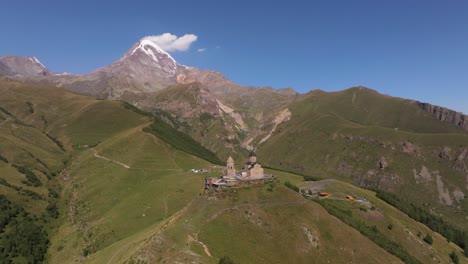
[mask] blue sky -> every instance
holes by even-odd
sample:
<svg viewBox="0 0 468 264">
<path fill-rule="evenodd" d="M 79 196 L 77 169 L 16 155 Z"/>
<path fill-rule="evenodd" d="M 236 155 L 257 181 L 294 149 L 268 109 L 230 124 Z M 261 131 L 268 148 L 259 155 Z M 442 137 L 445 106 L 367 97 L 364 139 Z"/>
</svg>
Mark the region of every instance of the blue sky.
<svg viewBox="0 0 468 264">
<path fill-rule="evenodd" d="M 461 0 L 443 1 L 394 0 L 390 1 L 361 0 L 297 1 L 202 1 L 65 1 L 28 1 L 16 0 L 1 4 L 0 23 L 2 29 L 0 45 L 0 55 L 35 55 L 50 69 L 59 72 L 86 73 L 115 61 L 142 37 L 149 35 L 159 35 L 166 32 L 179 36 L 192 33 L 198 37 L 187 51 L 174 51 L 170 54 L 182 64 L 219 71 L 232 80 L 242 85 L 271 86 L 276 88 L 291 87 L 302 93 L 318 88 L 328 91 L 340 90 L 357 85 L 364 85 L 385 94 L 429 102 L 468 113 L 468 1 Z M 206 49 L 203 53 L 197 49 Z"/>
</svg>

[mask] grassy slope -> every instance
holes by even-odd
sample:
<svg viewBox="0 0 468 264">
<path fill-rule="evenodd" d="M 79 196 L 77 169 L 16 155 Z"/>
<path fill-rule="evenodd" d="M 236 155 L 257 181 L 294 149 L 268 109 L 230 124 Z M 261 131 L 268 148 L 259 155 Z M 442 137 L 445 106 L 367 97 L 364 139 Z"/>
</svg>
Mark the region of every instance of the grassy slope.
<svg viewBox="0 0 468 264">
<path fill-rule="evenodd" d="M 381 188 L 401 195 L 420 206 L 426 203 L 427 208 L 448 216 L 447 220 L 466 230 L 466 214 L 468 203 L 465 198 L 460 203 L 454 201 L 454 206 L 448 207 L 440 203 L 434 172 L 438 171 L 453 200 L 453 192 L 458 190 L 466 193 L 466 174 L 454 169 L 454 161 L 442 160 L 438 155 L 444 147 L 450 147 L 452 159 L 460 148 L 468 146 L 468 133 L 452 125 L 434 120 L 424 112 L 403 99 L 387 97 L 368 89 L 354 88 L 349 90 L 333 93 L 326 93 L 319 91 L 311 92 L 303 100 L 292 105 L 293 119 L 280 126 L 268 142 L 260 146 L 258 152 L 268 166 L 325 178 L 335 178 L 357 183 L 366 187 Z M 432 173 L 433 181 L 423 184 L 416 184 L 413 171 L 420 172 L 423 165 Z M 410 141 L 418 147 L 418 153 L 403 153 L 401 150 L 403 141 Z M 385 157 L 389 165 L 383 170 L 378 169 L 377 164 L 381 157 Z M 340 164 L 348 167 L 346 171 L 339 171 Z M 352 136 L 354 140 L 348 140 L 344 136 Z"/>
<path fill-rule="evenodd" d="M 36 199 L 21 190 L 17 191 L 11 187 L 1 186 L 1 193 L 30 212 L 39 215 L 44 213 L 47 205 L 48 189 L 54 186 L 47 180 L 59 172 L 64 166 L 67 156 L 64 152 L 43 130 L 45 126 L 43 120 L 47 119 L 54 120 L 53 112 L 46 108 L 51 106 L 46 102 L 57 97 L 56 89 L 47 90 L 49 97 L 36 90 L 15 82 L 6 81 L 2 79 L 0 83 L 0 105 L 2 109 L 0 115 L 4 119 L 0 124 L 0 155 L 8 160 L 8 164 L 0 161 L 0 177 L 15 188 L 32 191 L 42 196 L 42 199 Z M 27 185 L 21 182 L 26 179 L 25 175 L 21 174 L 12 166 L 13 164 L 28 168 L 40 179 L 42 185 L 36 187 Z"/>
<path fill-rule="evenodd" d="M 375 263 L 401 263 L 398 259 L 383 250 L 358 232 L 327 213 L 320 205 L 312 201 L 308 201 L 298 194 L 288 189 L 281 184 L 276 184 L 271 193 L 266 186 L 257 186 L 246 188 L 222 191 L 217 193 L 209 192 L 196 198 L 175 218 L 162 225 L 154 226 L 146 231 L 146 235 L 135 236 L 133 242 L 127 241 L 123 245 L 134 244 L 138 246 L 132 250 L 128 249 L 120 251 L 117 255 L 122 262 L 143 261 L 150 263 L 173 263 L 177 262 L 216 263 L 220 257 L 227 255 L 237 263 Z M 348 201 L 336 200 L 340 208 L 353 210 L 353 217 L 366 221 L 370 225 L 374 225 L 391 240 L 403 245 L 409 253 L 423 263 L 448 263 L 450 251 L 460 252 L 460 248 L 444 239 L 421 224 L 414 221 L 394 208 L 374 197 L 374 193 L 343 182 L 336 182 L 323 189 L 331 193 L 333 197 L 342 197 L 350 193 L 357 196 L 366 196 L 375 206 L 377 210 L 365 212 L 359 209 L 358 202 L 352 203 Z M 286 180 L 300 185 L 300 176 L 274 171 L 268 171 L 277 174 L 281 183 Z M 434 238 L 433 246 L 429 246 L 417 236 L 418 232 L 431 234 Z M 93 259 L 93 263 L 106 263 L 111 253 L 98 255 Z M 313 235 L 312 244 L 308 239 L 304 227 Z M 393 230 L 388 229 L 389 222 L 393 224 Z"/>
<path fill-rule="evenodd" d="M 207 162 L 174 149 L 167 144 L 151 135 L 140 130 L 151 123 L 149 118 L 126 108 L 121 102 L 102 101 L 69 93 L 62 90 L 44 87 L 32 87 L 13 82 L 5 81 L 0 87 L 2 112 L 1 137 L 7 140 L 2 140 L 0 154 L 10 162 L 0 161 L 0 171 L 3 179 L 10 184 L 35 191 L 47 199 L 47 188 L 60 184 L 63 188 L 59 205 L 61 214 L 57 223 L 62 223 L 60 229 L 52 238 L 49 257 L 49 262 L 60 262 L 80 259 L 83 253 L 90 254 L 161 221 L 185 205 L 188 199 L 195 195 L 202 185 L 200 176 L 187 173 L 192 168 L 205 168 L 210 166 Z M 47 204 L 46 200 L 35 200 L 1 184 L 0 191 L 13 201 L 23 205 L 33 213 L 42 214 Z M 39 187 L 29 187 L 20 183 L 25 177 L 12 168 L 13 163 L 28 167 L 39 176 L 43 184 Z M 59 177 L 53 177 L 49 180 L 38 169 L 48 174 L 52 172 L 57 173 L 64 169 Z M 108 160 L 127 162 L 131 168 L 127 169 L 120 164 Z M 57 145 L 57 141 L 61 144 L 65 151 Z"/>
<path fill-rule="evenodd" d="M 15 144 L 3 145 L 1 154 L 10 160 L 23 162 L 34 169 L 40 169 L 44 162 L 53 172 L 65 168 L 59 176 L 49 180 L 38 172 L 45 185 L 35 189 L 39 193 L 47 195 L 47 187 L 60 183 L 63 189 L 61 193 L 59 228 L 51 238 L 48 261 L 52 263 L 83 261 L 98 263 L 113 263 L 133 259 L 165 260 L 169 261 L 194 259 L 212 264 L 220 257 L 227 254 L 237 261 L 247 262 L 292 260 L 307 263 L 313 258 L 318 263 L 337 260 L 342 261 L 399 263 L 397 259 L 387 253 L 354 230 L 328 214 L 317 204 L 308 202 L 279 183 L 271 193 L 262 186 L 224 193 L 219 196 L 200 196 L 204 176 L 188 173 L 190 168 L 207 168 L 211 166 L 208 162 L 175 149 L 158 138 L 141 130 L 151 122 L 147 117 L 128 109 L 119 102 L 101 101 L 68 93 L 57 89 L 32 89 L 13 83 L 9 88 L 0 90 L 5 107 L 15 118 L 2 115 L 4 121 L 0 127 L 6 130 L 0 135 L 11 138 Z M 21 175 L 8 164 L 0 161 L 0 170 L 11 184 L 20 184 Z M 27 206 L 30 201 L 1 185 L 0 192 Z M 282 182 L 286 180 L 298 184 L 301 179 L 291 173 L 275 172 Z M 39 214 L 46 205 L 44 200 L 29 204 L 28 209 Z M 318 245 L 311 245 L 303 228 L 307 229 L 320 240 Z M 200 243 L 195 242 L 193 238 L 206 244 L 212 257 L 208 256 Z M 64 152 L 50 137 L 56 138 L 63 144 Z M 229 234 L 235 239 L 228 239 L 220 235 L 220 230 Z M 24 132 L 14 134 L 7 132 L 20 127 Z M 35 107 L 32 114 L 27 103 L 31 102 Z M 21 143 L 26 151 L 16 147 Z M 10 103 L 21 97 L 16 104 Z M 214 170 L 211 175 L 220 174 Z"/>
<path fill-rule="evenodd" d="M 228 255 L 238 263 L 283 263 L 287 262 L 300 263 L 309 263 L 314 259 L 323 264 L 332 259 L 343 262 L 350 259 L 363 263 L 373 263 L 380 261 L 387 263 L 400 263 L 397 259 L 387 253 L 352 229 L 326 213 L 320 206 L 306 201 L 279 184 L 273 192 L 268 192 L 263 186 L 214 194 L 206 194 L 196 198 L 174 218 L 162 225 L 156 225 L 146 230 L 145 234 L 135 235 L 130 241 L 126 240 L 113 250 L 117 255 L 104 251 L 90 257 L 93 263 L 104 263 L 117 260 L 121 262 L 142 260 L 151 263 L 162 262 L 171 263 L 180 262 L 185 263 L 194 261 L 204 263 L 216 263 L 221 256 Z M 302 228 L 310 230 L 319 240 L 317 245 L 312 246 Z M 207 255 L 201 243 L 205 244 L 211 257 Z M 128 244 L 137 245 L 134 249 L 129 249 Z"/>
<path fill-rule="evenodd" d="M 462 130 L 448 123 L 442 123 L 430 117 L 426 112 L 422 111 L 407 100 L 395 97 L 383 95 L 373 90 L 361 87 L 357 87 L 338 92 L 325 94 L 324 96 L 316 96 L 313 91 L 306 100 L 309 107 L 313 107 L 320 112 L 328 112 L 359 124 L 377 126 L 391 128 L 399 128 L 400 130 L 411 131 L 422 133 L 460 133 Z"/>
<path fill-rule="evenodd" d="M 389 205 L 376 197 L 374 192 L 360 188 L 350 184 L 339 181 L 336 181 L 326 186 L 321 190 L 330 193 L 330 198 L 324 198 L 338 207 L 352 212 L 352 217 L 357 220 L 365 222 L 369 226 L 375 225 L 379 231 L 391 240 L 396 242 L 404 247 L 409 254 L 415 257 L 422 263 L 450 263 L 449 255 L 453 250 L 461 256 L 461 249 L 453 243 L 448 243 L 446 239 L 437 233 L 433 232 L 428 228 L 422 224 L 415 221 L 397 209 Z M 346 199 L 347 194 L 357 198 L 366 197 L 366 202 L 356 201 L 352 202 Z M 429 245 L 422 240 L 426 234 L 430 234 L 434 239 L 433 245 Z M 307 186 L 307 183 L 302 183 L 303 187 Z M 392 225 L 391 230 L 388 225 Z"/>
<path fill-rule="evenodd" d="M 389 255 L 355 231 L 329 215 L 320 207 L 311 203 L 302 204 L 302 198 L 280 185 L 271 194 L 262 187 L 260 191 L 256 188 L 232 194 L 231 199 L 236 199 L 238 203 L 230 204 L 239 207 L 224 213 L 200 228 L 199 238 L 206 243 L 215 256 L 228 255 L 240 263 L 283 263 L 289 261 L 293 263 L 309 263 L 313 261 L 320 263 L 326 263 L 331 260 L 340 263 L 351 259 L 360 263 L 384 262 L 389 263 L 399 263 L 396 259 Z M 302 228 L 309 230 L 315 238 L 317 245 L 311 244 Z M 218 210 L 226 206 L 218 202 Z M 285 249 L 284 245 L 289 245 Z"/>
<path fill-rule="evenodd" d="M 86 249 L 90 254 L 102 250 L 116 242 L 131 236 L 149 227 L 162 221 L 187 204 L 190 199 L 198 193 L 202 184 L 200 176 L 187 172 L 192 168 L 200 168 L 210 166 L 207 162 L 193 157 L 174 149 L 162 141 L 149 134 L 141 132 L 137 127 L 109 139 L 95 148 L 99 155 L 129 165 L 129 169 L 115 163 L 96 158 L 91 150 L 84 152 L 77 159 L 75 164 L 68 171 L 73 177 L 67 185 L 66 191 L 70 197 L 76 197 L 72 204 L 76 211 L 75 223 L 68 223 L 63 226 L 58 234 L 53 240 L 57 247 L 65 247 L 60 251 L 52 252 L 54 257 L 52 262 L 68 259 L 75 259 Z M 74 233 L 78 235 L 71 240 L 69 235 Z"/>
</svg>

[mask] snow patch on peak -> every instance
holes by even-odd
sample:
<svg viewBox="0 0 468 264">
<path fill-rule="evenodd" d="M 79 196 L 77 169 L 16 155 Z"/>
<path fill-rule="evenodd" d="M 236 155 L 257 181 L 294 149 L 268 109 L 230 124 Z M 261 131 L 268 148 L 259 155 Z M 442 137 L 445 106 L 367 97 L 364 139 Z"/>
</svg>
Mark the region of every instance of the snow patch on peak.
<svg viewBox="0 0 468 264">
<path fill-rule="evenodd" d="M 47 68 L 34 56 L 27 58 L 32 62 L 36 64 L 45 69 Z"/>
<path fill-rule="evenodd" d="M 59 73 L 54 73 L 53 75 L 59 76 L 63 76 L 72 75 L 71 73 L 67 72 L 63 72 Z"/>
<path fill-rule="evenodd" d="M 172 56 L 168 53 L 162 49 L 156 44 L 153 42 L 149 40 L 142 39 L 141 41 L 140 39 L 139 45 L 130 53 L 132 54 L 136 52 L 137 50 L 141 50 L 142 51 L 152 58 L 155 62 L 159 62 L 159 60 L 155 54 L 154 53 L 152 49 L 146 47 L 148 46 L 154 49 L 159 53 L 167 56 L 174 64 L 175 67 L 178 64 Z"/>
</svg>

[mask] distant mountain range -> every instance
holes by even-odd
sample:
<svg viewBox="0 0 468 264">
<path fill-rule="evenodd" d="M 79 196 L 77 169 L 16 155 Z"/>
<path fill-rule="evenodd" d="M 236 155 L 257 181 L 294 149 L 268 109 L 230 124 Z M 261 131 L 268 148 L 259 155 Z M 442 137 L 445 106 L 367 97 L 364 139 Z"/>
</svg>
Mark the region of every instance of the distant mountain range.
<svg viewBox="0 0 468 264">
<path fill-rule="evenodd" d="M 76 75 L 50 72 L 36 57 L 16 57 L 12 56 L 0 57 L 0 74 L 23 82 L 40 83 L 61 87 L 77 93 L 105 99 L 118 99 L 126 101 L 137 107 L 154 114 L 161 110 L 169 113 L 173 117 L 165 121 L 186 133 L 223 158 L 234 152 L 234 157 L 241 157 L 249 150 L 257 148 L 268 140 L 280 124 L 292 118 L 289 108 L 292 103 L 308 98 L 309 94 L 300 94 L 292 89 L 275 89 L 268 87 L 253 87 L 237 85 L 218 72 L 181 65 L 171 55 L 149 40 L 142 39 L 136 43 L 117 61 L 85 75 Z M 410 104 L 422 110 L 434 119 L 452 124 L 468 131 L 468 116 L 446 108 L 411 100 L 405 100 Z M 210 129 L 206 129 L 207 122 L 212 122 Z M 324 92 L 310 92 L 314 94 L 327 94 Z M 411 113 L 400 113 L 405 116 Z"/>
</svg>

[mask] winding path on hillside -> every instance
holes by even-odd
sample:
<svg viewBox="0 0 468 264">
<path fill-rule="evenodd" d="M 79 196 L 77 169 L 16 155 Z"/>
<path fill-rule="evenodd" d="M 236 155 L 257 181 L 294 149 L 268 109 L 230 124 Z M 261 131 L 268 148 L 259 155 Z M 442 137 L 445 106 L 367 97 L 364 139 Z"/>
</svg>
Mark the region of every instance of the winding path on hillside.
<svg viewBox="0 0 468 264">
<path fill-rule="evenodd" d="M 192 203 L 193 199 L 183 208 L 169 216 L 169 209 L 167 203 L 168 194 L 163 200 L 165 211 L 166 219 L 145 230 L 142 231 L 132 237 L 128 237 L 128 241 L 122 241 L 122 245 L 114 245 L 118 249 L 113 252 L 107 260 L 100 260 L 104 263 L 117 263 L 127 255 L 131 255 L 138 246 L 134 246 L 142 243 L 148 238 L 159 234 L 164 230 L 174 224 Z M 171 159 L 175 168 L 173 169 L 153 169 L 132 167 L 124 163 L 99 155 L 97 150 L 93 148 L 94 157 L 115 163 L 127 169 L 134 170 L 146 170 L 150 171 L 157 170 L 166 170 L 183 171 L 178 165 L 166 145 L 161 143 L 153 134 L 144 132 L 143 128 L 148 126 L 152 122 L 148 122 L 126 131 L 125 131 L 115 136 L 110 140 L 108 140 L 104 143 L 99 145 L 99 149 L 107 147 L 113 144 L 117 140 L 124 138 L 131 135 L 136 132 L 140 132 L 152 138 L 154 143 L 159 146 L 161 146 Z"/>
<path fill-rule="evenodd" d="M 90 149 L 92 152 L 86 152 L 85 156 L 99 159 L 114 163 L 129 170 L 141 170 L 154 171 L 165 170 L 178 171 L 182 172 L 183 170 L 177 163 L 175 155 L 177 151 L 174 154 L 165 143 L 160 141 L 155 135 L 143 131 L 144 128 L 151 124 L 151 122 L 146 122 L 138 126 L 121 132 L 113 136 L 109 139 L 95 147 Z M 171 161 L 173 168 L 146 168 L 132 167 L 124 160 L 119 161 L 103 155 L 104 150 L 110 147 L 120 140 L 133 134 L 134 133 L 142 133 L 151 139 L 152 142 L 166 152 Z M 88 259 L 93 263 L 117 263 L 131 256 L 139 249 L 147 239 L 158 235 L 168 228 L 174 225 L 191 205 L 196 196 L 182 208 L 174 213 L 170 214 L 167 202 L 169 195 L 163 197 L 165 215 L 165 219 L 148 227 L 141 231 L 120 241 L 117 241 L 108 247 L 106 251 L 100 253 L 94 258 Z M 195 238 L 194 242 L 202 246 L 206 254 L 211 257 L 211 254 L 207 246 L 202 242 Z M 82 156 L 74 160 L 72 164 L 77 160 L 84 157 Z"/>
<path fill-rule="evenodd" d="M 198 234 L 200 232 L 198 232 L 196 233 L 195 233 L 194 237 L 193 237 L 189 235 L 188 238 L 188 242 L 191 243 L 189 242 L 194 242 L 200 244 L 203 248 L 205 252 L 205 254 L 209 256 L 209 257 L 213 257 L 212 256 L 207 245 L 202 242 L 198 240 Z"/>
<path fill-rule="evenodd" d="M 91 149 L 94 151 L 94 156 L 101 159 L 115 163 L 124 167 L 128 169 L 132 168 L 130 166 L 115 160 L 101 156 L 98 153 L 95 149 Z"/>
<path fill-rule="evenodd" d="M 139 131 L 140 132 L 145 133 L 142 131 L 144 127 L 146 127 L 152 123 L 150 122 L 146 122 L 144 123 L 131 129 L 126 130 L 119 134 L 115 135 L 112 139 L 108 140 L 104 143 L 99 145 L 99 148 L 102 148 L 104 144 L 104 146 L 112 145 L 115 141 L 129 136 L 134 133 Z M 131 169 L 131 166 L 128 165 L 119 161 L 106 157 L 99 155 L 97 150 L 95 148 L 91 148 L 94 153 L 94 157 L 108 161 L 119 165 L 127 169 Z"/>
</svg>

